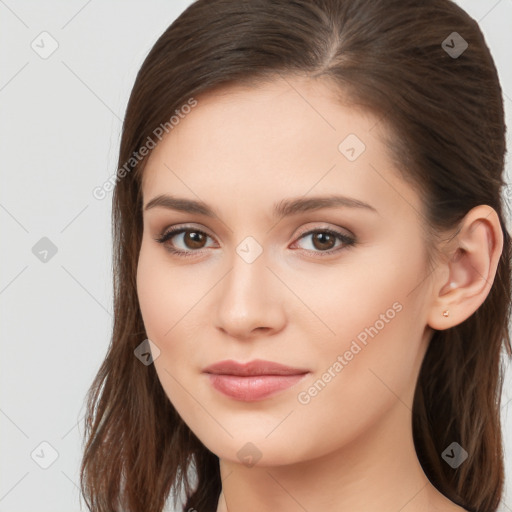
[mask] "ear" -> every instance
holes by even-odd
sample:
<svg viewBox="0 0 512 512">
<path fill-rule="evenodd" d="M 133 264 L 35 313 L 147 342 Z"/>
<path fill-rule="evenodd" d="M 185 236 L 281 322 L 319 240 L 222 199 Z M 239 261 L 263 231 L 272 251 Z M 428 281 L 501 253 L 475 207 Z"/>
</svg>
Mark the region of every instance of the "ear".
<svg viewBox="0 0 512 512">
<path fill-rule="evenodd" d="M 461 323 L 473 314 L 481 305 L 488 295 L 495 277 L 499 260 L 503 247 L 503 234 L 499 218 L 495 210 L 487 205 L 479 205 L 468 212 L 459 225 L 459 231 L 451 242 L 446 254 L 447 258 L 436 267 L 432 301 L 427 316 L 427 322 L 430 327 L 437 330 L 447 329 Z"/>
</svg>

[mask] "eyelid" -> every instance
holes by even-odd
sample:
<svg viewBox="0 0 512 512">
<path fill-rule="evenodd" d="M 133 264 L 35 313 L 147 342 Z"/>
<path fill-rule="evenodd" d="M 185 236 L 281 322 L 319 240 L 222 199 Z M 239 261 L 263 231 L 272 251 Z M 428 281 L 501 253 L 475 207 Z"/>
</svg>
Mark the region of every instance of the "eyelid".
<svg viewBox="0 0 512 512">
<path fill-rule="evenodd" d="M 213 238 L 215 238 L 214 237 L 207 228 L 200 224 L 188 224 L 184 223 L 186 224 L 181 224 L 171 225 L 165 228 L 162 232 L 165 233 L 172 230 L 184 229 L 191 230 L 195 230 L 199 232 L 203 232 L 209 236 Z"/>
<path fill-rule="evenodd" d="M 296 237 L 299 238 L 304 235 L 312 232 L 319 231 L 332 231 L 340 234 L 350 238 L 355 238 L 355 234 L 346 228 L 338 226 L 334 227 L 329 226 L 325 223 L 320 223 L 321 225 L 316 224 L 313 222 L 308 224 L 314 224 L 314 227 L 308 227 L 301 229 Z M 345 231 L 346 233 L 341 232 Z"/>
<path fill-rule="evenodd" d="M 337 232 L 341 229 L 347 233 L 339 233 L 351 238 L 356 238 L 355 234 L 350 230 L 344 227 L 337 226 L 333 228 L 325 223 L 320 223 L 321 225 L 316 224 L 313 222 L 308 223 L 312 225 L 313 223 L 314 227 L 306 227 L 301 229 L 298 234 L 295 235 L 295 238 L 299 238 L 304 235 L 312 231 L 329 230 Z M 181 229 L 185 229 L 196 230 L 199 232 L 203 232 L 207 235 L 213 239 L 215 239 L 215 236 L 209 233 L 208 229 L 200 225 L 199 228 L 194 225 L 184 224 L 178 224 L 165 227 L 161 232 L 160 237 L 164 236 L 171 231 L 177 231 Z"/>
</svg>

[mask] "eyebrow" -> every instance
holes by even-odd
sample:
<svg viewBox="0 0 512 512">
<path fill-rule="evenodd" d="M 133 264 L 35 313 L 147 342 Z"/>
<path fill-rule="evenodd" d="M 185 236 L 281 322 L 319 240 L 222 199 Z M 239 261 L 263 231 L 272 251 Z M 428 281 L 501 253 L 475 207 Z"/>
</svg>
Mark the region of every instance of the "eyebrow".
<svg viewBox="0 0 512 512">
<path fill-rule="evenodd" d="M 273 216 L 279 218 L 294 215 L 305 212 L 327 208 L 344 207 L 365 209 L 378 213 L 374 207 L 362 201 L 344 196 L 336 195 L 320 196 L 305 198 L 304 197 L 287 199 L 282 200 L 273 206 Z M 170 209 L 188 213 L 194 213 L 214 218 L 218 217 L 214 210 L 204 202 L 162 194 L 155 197 L 148 202 L 144 208 L 145 211 L 158 207 Z"/>
</svg>

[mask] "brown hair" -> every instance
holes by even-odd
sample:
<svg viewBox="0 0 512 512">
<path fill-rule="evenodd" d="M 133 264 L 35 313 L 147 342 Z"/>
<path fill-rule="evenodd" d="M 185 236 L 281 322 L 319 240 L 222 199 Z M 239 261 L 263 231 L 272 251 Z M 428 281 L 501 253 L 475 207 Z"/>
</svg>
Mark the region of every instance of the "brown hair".
<svg viewBox="0 0 512 512">
<path fill-rule="evenodd" d="M 353 106 L 359 105 L 379 116 L 394 135 L 389 149 L 405 179 L 416 185 L 425 206 L 426 223 L 433 234 L 456 227 L 469 209 L 484 203 L 495 209 L 503 226 L 504 246 L 493 285 L 483 305 L 463 323 L 447 330 L 434 332 L 420 371 L 413 404 L 413 435 L 418 457 L 431 483 L 452 501 L 474 512 L 495 512 L 501 498 L 504 477 L 500 409 L 503 369 L 500 365 L 500 349 L 512 354 L 508 326 L 511 304 L 511 242 L 505 227 L 500 192 L 504 184 L 505 128 L 501 90 L 494 62 L 477 23 L 451 0 L 199 0 L 190 5 L 157 40 L 140 69 L 129 100 L 121 138 L 118 178 L 113 197 L 114 281 L 114 321 L 112 338 L 107 355 L 87 395 L 86 441 L 81 469 L 81 490 L 91 511 L 161 512 L 170 493 L 178 493 L 183 485 L 186 498 L 184 510 L 193 507 L 202 512 L 215 511 L 221 487 L 218 457 L 205 448 L 178 415 L 163 390 L 153 365 L 145 366 L 134 356 L 134 350 L 146 337 L 137 297 L 136 270 L 142 235 L 141 175 L 147 158 L 132 158 L 158 128 L 192 97 L 230 83 L 257 85 L 277 77 L 298 75 L 329 80 Z M 455 470 L 442 460 L 441 453 L 455 440 L 470 454 L 467 460 Z M 441 44 L 455 31 L 469 44 L 458 58 L 449 54 Z M 195 469 L 196 484 L 191 484 L 187 470 Z"/>
</svg>

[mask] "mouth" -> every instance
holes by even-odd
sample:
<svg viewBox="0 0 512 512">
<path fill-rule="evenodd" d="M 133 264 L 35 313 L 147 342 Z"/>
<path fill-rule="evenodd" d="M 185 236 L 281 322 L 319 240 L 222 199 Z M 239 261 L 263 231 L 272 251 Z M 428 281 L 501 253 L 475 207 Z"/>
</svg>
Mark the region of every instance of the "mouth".
<svg viewBox="0 0 512 512">
<path fill-rule="evenodd" d="M 255 401 L 263 399 L 289 388 L 304 378 L 311 371 L 301 368 L 295 368 L 266 360 L 254 360 L 247 363 L 241 363 L 231 360 L 225 360 L 206 367 L 202 372 L 208 375 L 210 382 L 214 389 L 231 398 L 241 401 Z"/>
</svg>

